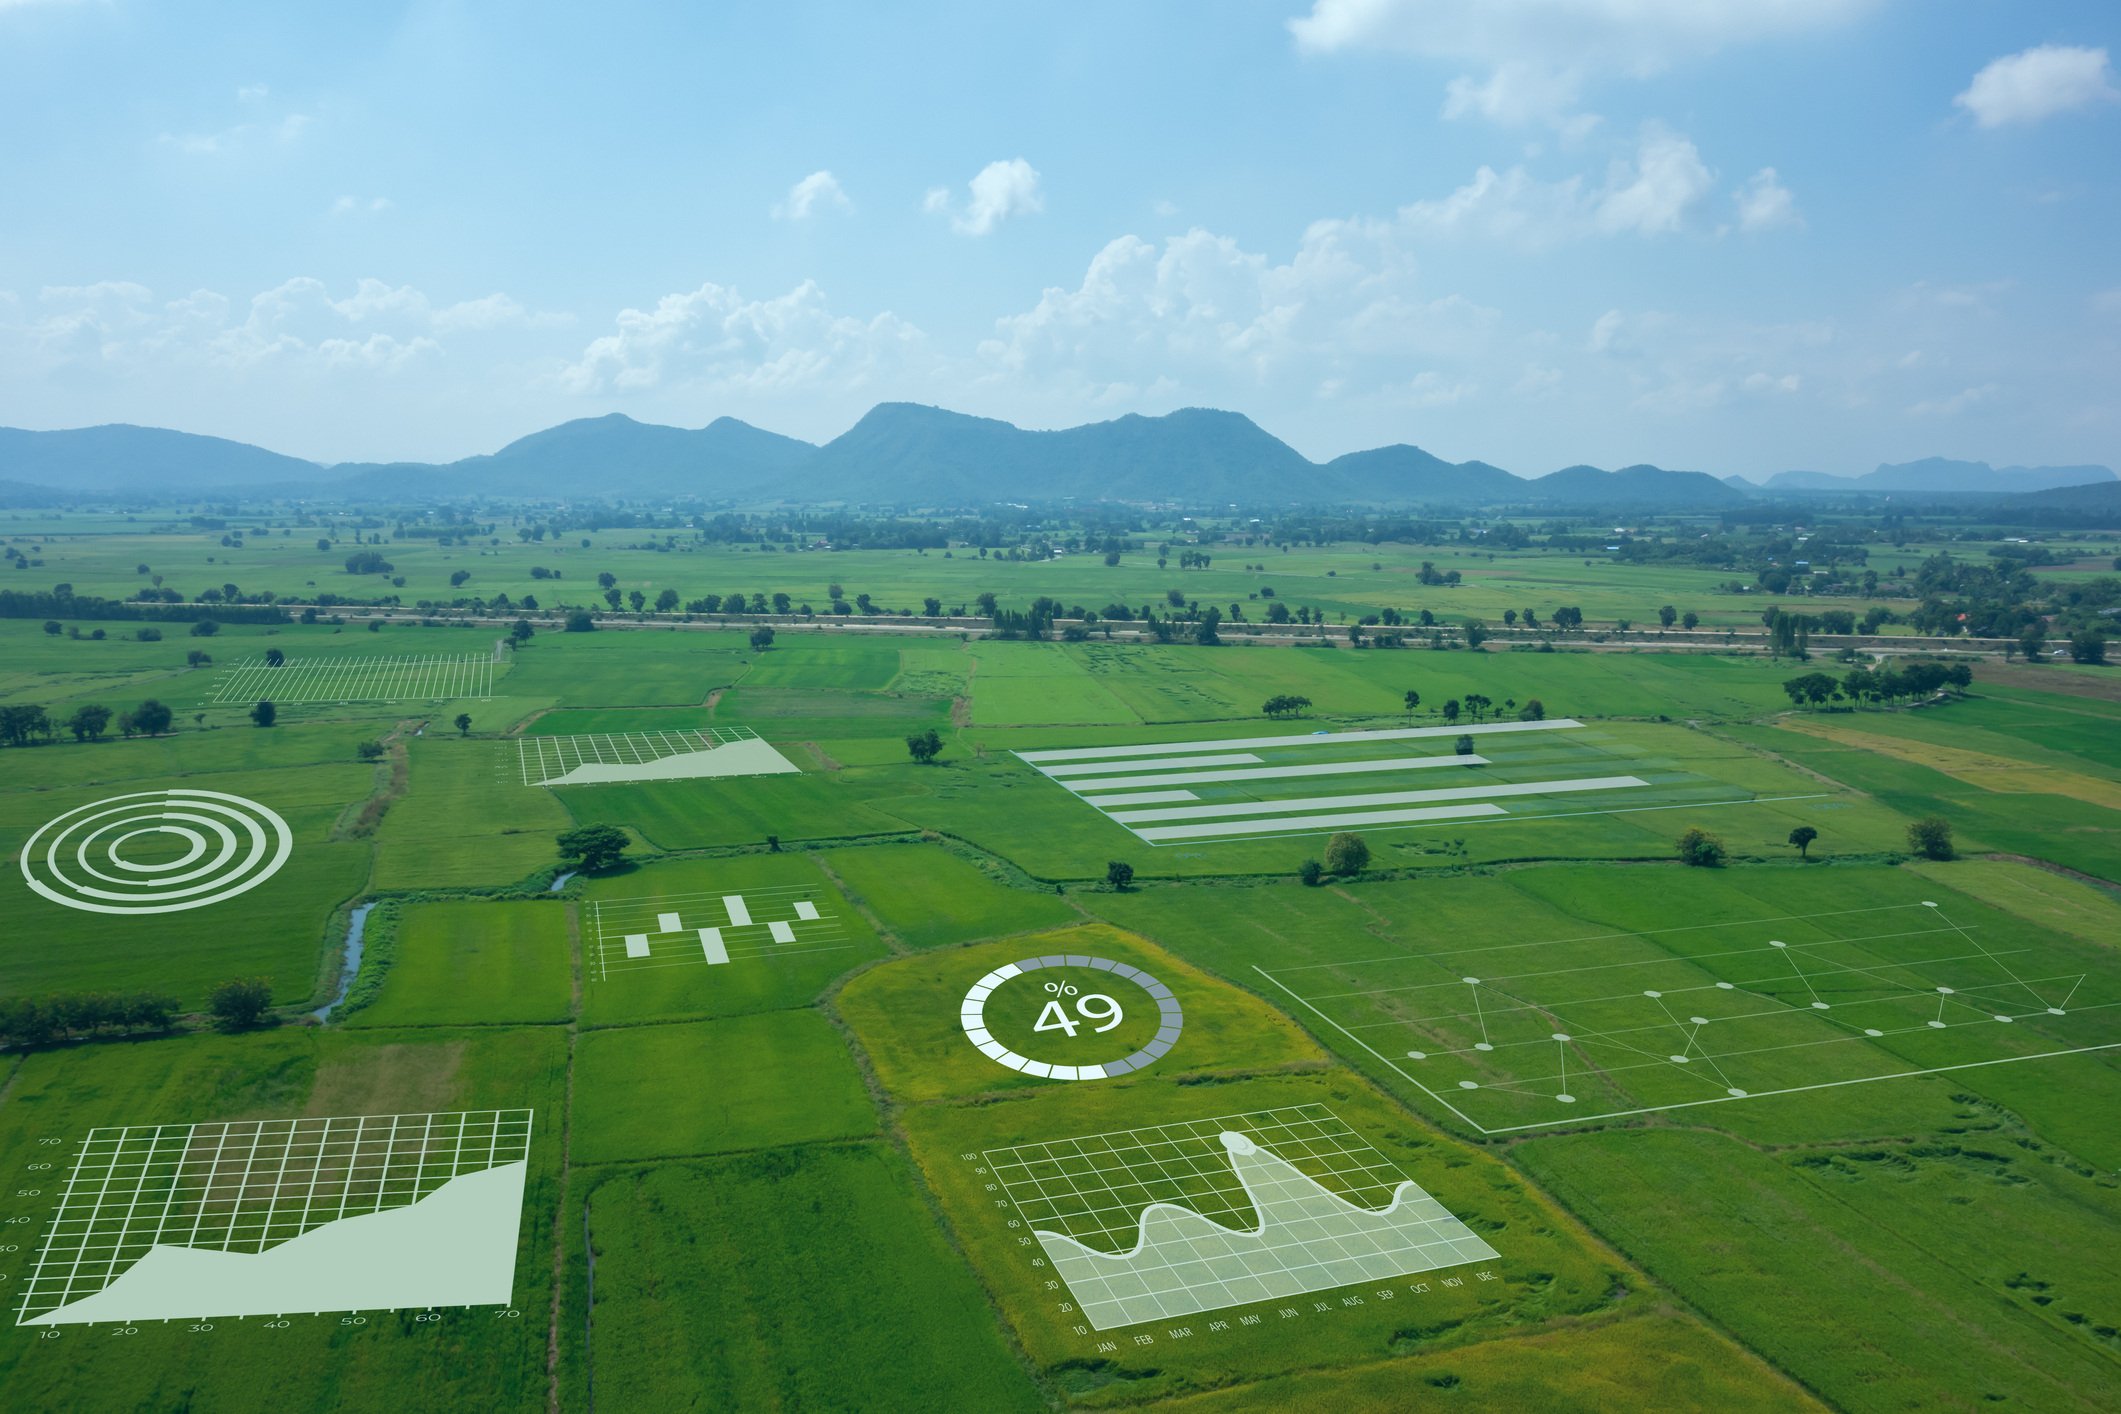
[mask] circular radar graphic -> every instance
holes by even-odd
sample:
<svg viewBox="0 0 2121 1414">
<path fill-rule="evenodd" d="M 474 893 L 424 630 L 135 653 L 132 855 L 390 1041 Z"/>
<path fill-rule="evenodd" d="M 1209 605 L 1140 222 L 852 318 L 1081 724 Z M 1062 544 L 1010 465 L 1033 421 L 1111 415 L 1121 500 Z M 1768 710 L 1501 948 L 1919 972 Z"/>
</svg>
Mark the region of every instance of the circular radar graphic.
<svg viewBox="0 0 2121 1414">
<path fill-rule="evenodd" d="M 20 867 L 29 886 L 43 897 L 72 909 L 109 914 L 169 913 L 208 906 L 244 892 L 266 881 L 284 865 L 292 850 L 292 835 L 284 819 L 271 809 L 240 796 L 204 790 L 174 789 L 116 796 L 64 813 L 42 826 L 23 847 Z"/>
<path fill-rule="evenodd" d="M 1109 959 L 1084 955 L 1049 955 L 1022 959 L 989 972 L 972 985 L 962 1004 L 961 1023 L 972 1044 L 998 1063 L 1028 1075 L 1061 1080 L 1092 1080 L 1122 1075 L 1148 1066 L 1170 1050 L 1183 1029 L 1183 1011 L 1172 991 L 1145 970 Z"/>
</svg>

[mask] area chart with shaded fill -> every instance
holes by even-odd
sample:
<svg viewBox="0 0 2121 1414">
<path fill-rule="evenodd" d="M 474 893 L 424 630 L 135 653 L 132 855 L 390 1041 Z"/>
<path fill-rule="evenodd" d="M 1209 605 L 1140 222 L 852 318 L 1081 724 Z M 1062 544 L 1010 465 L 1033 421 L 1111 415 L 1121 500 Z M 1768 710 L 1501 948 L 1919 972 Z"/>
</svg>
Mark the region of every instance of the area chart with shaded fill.
<svg viewBox="0 0 2121 1414">
<path fill-rule="evenodd" d="M 56 1212 L 24 1283 L 17 1324 L 46 1326 L 507 1304 L 511 1301 L 532 1121 L 529 1109 L 105 1128 L 90 1131 L 71 1165 Z"/>
<path fill-rule="evenodd" d="M 1495 1250 L 1323 1106 L 1309 1105 L 987 1152 L 984 1156 L 1089 1323 L 1101 1330 L 1497 1259 Z"/>
<path fill-rule="evenodd" d="M 688 729 L 557 736 L 526 736 L 516 739 L 517 762 L 523 784 L 548 786 L 718 778 L 800 773 L 777 749 L 746 728 L 703 727 Z"/>
</svg>

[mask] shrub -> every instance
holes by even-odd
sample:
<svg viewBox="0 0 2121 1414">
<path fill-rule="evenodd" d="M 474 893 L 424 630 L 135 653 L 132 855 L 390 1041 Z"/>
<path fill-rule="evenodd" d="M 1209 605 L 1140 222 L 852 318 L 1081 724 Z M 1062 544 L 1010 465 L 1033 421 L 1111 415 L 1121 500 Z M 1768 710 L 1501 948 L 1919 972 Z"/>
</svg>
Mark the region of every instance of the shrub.
<svg viewBox="0 0 2121 1414">
<path fill-rule="evenodd" d="M 1115 891 L 1125 891 L 1133 880 L 1134 872 L 1133 866 L 1125 861 L 1113 860 L 1108 862 L 1106 877 L 1107 884 Z"/>
<path fill-rule="evenodd" d="M 270 982 L 263 978 L 231 979 L 216 986 L 210 994 L 209 1008 L 218 1023 L 225 1029 L 242 1029 L 256 1024 L 268 1011 L 273 1000 Z"/>
<path fill-rule="evenodd" d="M 1688 866 L 1710 868 L 1723 866 L 1727 858 L 1727 850 L 1720 838 L 1698 828 L 1690 828 L 1679 837 L 1676 848 L 1680 860 Z"/>
<path fill-rule="evenodd" d="M 1298 876 L 1304 885 L 1314 887 L 1321 885 L 1324 878 L 1324 868 L 1320 861 L 1313 859 L 1306 859 L 1299 865 Z"/>
</svg>

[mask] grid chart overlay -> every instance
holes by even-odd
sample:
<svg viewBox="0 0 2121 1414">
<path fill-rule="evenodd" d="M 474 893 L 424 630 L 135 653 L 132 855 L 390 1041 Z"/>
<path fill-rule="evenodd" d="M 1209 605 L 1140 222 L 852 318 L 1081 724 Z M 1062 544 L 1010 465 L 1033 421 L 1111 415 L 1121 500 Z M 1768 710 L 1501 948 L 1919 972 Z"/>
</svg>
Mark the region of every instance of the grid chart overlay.
<svg viewBox="0 0 2121 1414">
<path fill-rule="evenodd" d="M 698 964 L 713 965 L 853 947 L 835 908 L 835 895 L 823 884 L 752 888 L 730 893 L 708 892 L 595 902 L 591 906 L 591 932 L 598 979 L 620 972 Z"/>
<path fill-rule="evenodd" d="M 1271 984 L 1481 1133 L 1503 1133 L 2016 1062 L 2121 1049 L 2121 974 L 2085 968 L 2085 957 L 2033 939 L 1988 938 L 1930 900 L 1824 913 L 1433 949 L 1258 972 Z"/>
<path fill-rule="evenodd" d="M 1151 846 L 1254 840 L 1360 828 L 1419 828 L 1560 815 L 1750 802 L 1756 795 L 1732 798 L 1732 788 L 1662 762 L 1647 762 L 1613 748 L 1573 718 L 1418 727 L 1015 752 L 1021 760 Z"/>
<path fill-rule="evenodd" d="M 982 1156 L 1090 1323 L 1100 1330 L 1496 1259 L 1497 1253 L 1324 1105 L 1306 1105 L 987 1151 Z"/>
<path fill-rule="evenodd" d="M 410 1207 L 454 1179 L 526 1159 L 533 1120 L 529 1108 L 445 1113 L 214 1122 L 190 1125 L 107 1127 L 89 1131 L 67 1174 L 58 1206 L 23 1285 L 16 1323 L 26 1324 L 107 1288 L 158 1246 L 237 1254 L 260 1254 L 338 1221 Z"/>
<path fill-rule="evenodd" d="M 701 727 L 602 734 L 527 736 L 516 738 L 517 763 L 524 785 L 547 784 L 584 765 L 619 766 L 646 765 L 673 757 L 710 751 L 720 746 L 761 739 L 752 729 L 733 727 Z"/>
<path fill-rule="evenodd" d="M 402 655 L 377 657 L 290 657 L 281 667 L 269 667 L 261 656 L 248 658 L 221 673 L 211 700 L 215 705 L 236 705 L 268 699 L 278 703 L 340 703 L 370 701 L 483 699 L 491 697 L 497 659 L 491 655 Z"/>
</svg>

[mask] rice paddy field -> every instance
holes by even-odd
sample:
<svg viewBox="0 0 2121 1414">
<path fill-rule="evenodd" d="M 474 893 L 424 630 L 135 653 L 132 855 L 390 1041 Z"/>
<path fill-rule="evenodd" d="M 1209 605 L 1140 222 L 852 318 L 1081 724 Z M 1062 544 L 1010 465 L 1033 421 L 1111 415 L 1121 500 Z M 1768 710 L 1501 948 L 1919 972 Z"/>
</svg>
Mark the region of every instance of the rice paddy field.
<svg viewBox="0 0 2121 1414">
<path fill-rule="evenodd" d="M 0 1019 L 44 1002 L 63 1023 L 0 1052 L 0 1406 L 12 1409 L 664 1408 L 1065 1409 L 2107 1409 L 2121 1377 L 2121 710 L 2101 671 L 1978 664 L 1969 693 L 1916 710 L 1790 711 L 1784 662 L 1689 652 L 1400 652 L 786 633 L 762 650 L 736 630 L 552 632 L 500 649 L 490 629 L 283 624 L 82 640 L 0 620 L 0 706 L 169 708 L 167 731 L 0 748 L 0 848 L 8 854 Z M 1530 602 L 1647 619 L 1665 601 L 1735 625 L 1756 608 L 1677 577 L 1535 552 L 1429 557 L 1464 574 L 1445 607 L 1398 552 L 1324 547 L 1184 572 L 897 552 L 627 551 L 607 530 L 582 547 L 392 545 L 410 597 L 467 568 L 481 592 L 530 593 L 533 562 L 631 587 L 961 597 L 1159 600 L 1167 586 L 1244 604 L 1261 586 L 1329 609 L 1432 605 L 1457 617 Z M 253 535 L 243 548 L 68 520 L 14 525 L 80 593 L 130 594 L 137 561 L 181 584 L 346 579 L 308 536 Z M 434 1140 L 470 1116 L 528 1110 L 527 1158 L 487 1163 Z M 56 999 L 141 990 L 169 996 L 177 1022 L 94 1025 Z M 364 1138 L 345 1150 L 263 1145 L 269 1125 L 354 1117 Z M 270 985 L 260 1025 L 215 1027 L 208 998 L 236 978 Z M 673 776 L 668 762 L 757 744 L 784 767 Z M 613 825 L 624 861 L 584 870 L 557 837 Z M 1303 882 L 1339 831 L 1368 846 L 1362 867 Z M 1916 858 L 1907 826 L 1947 820 L 1956 858 Z M 1719 867 L 1682 865 L 1674 841 L 1691 828 L 1721 840 Z M 103 1304 L 25 1316 L 55 1279 Z"/>
</svg>

